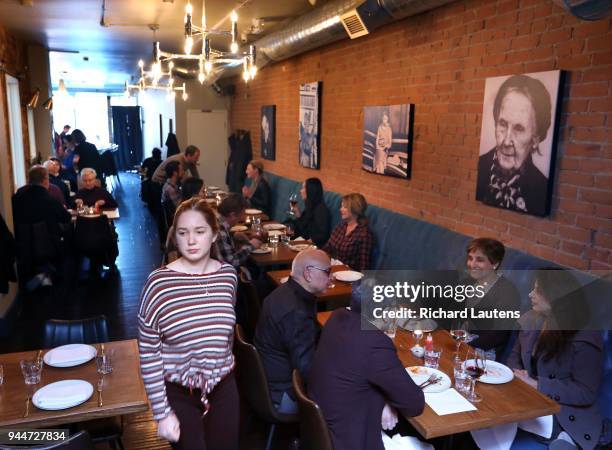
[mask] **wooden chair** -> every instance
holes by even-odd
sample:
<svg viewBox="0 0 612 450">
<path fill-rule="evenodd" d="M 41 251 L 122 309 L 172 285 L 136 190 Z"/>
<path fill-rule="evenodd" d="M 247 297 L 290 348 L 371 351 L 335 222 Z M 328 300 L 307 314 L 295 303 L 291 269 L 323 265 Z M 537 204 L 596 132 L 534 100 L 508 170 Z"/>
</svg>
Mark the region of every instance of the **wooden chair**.
<svg viewBox="0 0 612 450">
<path fill-rule="evenodd" d="M 33 450 L 96 450 L 89 435 L 86 431 L 81 431 L 71 436 L 65 441 L 53 444 L 40 446 L 28 446 L 30 447 L 1 445 L 0 450 L 21 449 L 27 448 Z"/>
<path fill-rule="evenodd" d="M 297 423 L 299 419 L 298 414 L 287 414 L 279 413 L 273 405 L 262 361 L 256 348 L 245 340 L 243 329 L 240 325 L 236 325 L 234 345 L 234 353 L 236 357 L 236 378 L 241 397 L 245 399 L 250 408 L 258 418 L 270 425 L 266 446 L 266 450 L 271 450 L 275 431 L 277 425 Z"/>
<path fill-rule="evenodd" d="M 299 406 L 300 428 L 300 450 L 333 450 L 333 448 L 326 421 L 319 406 L 313 401 L 307 397 L 299 371 L 294 369 L 292 375 L 292 381 L 294 390 L 296 394 Z"/>
<path fill-rule="evenodd" d="M 51 319 L 45 322 L 44 348 L 50 348 L 62 345 L 78 343 L 89 344 L 97 344 L 109 341 L 106 319 L 104 315 L 78 320 L 63 320 Z M 123 417 L 115 417 L 100 419 L 77 423 L 76 428 L 85 430 L 91 435 L 91 439 L 94 443 L 108 441 L 112 449 L 116 449 L 118 447 L 123 450 L 123 444 L 121 440 L 121 436 L 123 432 Z"/>
</svg>

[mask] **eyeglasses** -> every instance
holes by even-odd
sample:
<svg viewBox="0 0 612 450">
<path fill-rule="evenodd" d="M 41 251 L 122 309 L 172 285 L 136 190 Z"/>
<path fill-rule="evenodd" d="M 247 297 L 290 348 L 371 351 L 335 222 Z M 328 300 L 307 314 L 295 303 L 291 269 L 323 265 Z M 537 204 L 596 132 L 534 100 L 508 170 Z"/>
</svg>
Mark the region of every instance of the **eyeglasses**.
<svg viewBox="0 0 612 450">
<path fill-rule="evenodd" d="M 311 264 L 311 266 L 307 266 L 308 269 L 315 269 L 323 272 L 327 274 L 328 277 L 331 273 L 331 267 L 326 268 L 328 269 L 323 269 L 316 266 L 312 266 Z"/>
</svg>

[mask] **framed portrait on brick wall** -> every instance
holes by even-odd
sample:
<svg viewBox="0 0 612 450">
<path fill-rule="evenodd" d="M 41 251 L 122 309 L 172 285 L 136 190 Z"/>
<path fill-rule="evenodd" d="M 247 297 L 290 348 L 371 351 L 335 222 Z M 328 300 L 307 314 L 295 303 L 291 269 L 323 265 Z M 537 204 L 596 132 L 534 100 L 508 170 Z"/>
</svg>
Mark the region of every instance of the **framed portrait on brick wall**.
<svg viewBox="0 0 612 450">
<path fill-rule="evenodd" d="M 563 79 L 563 71 L 549 71 L 527 74 L 487 78 L 485 88 L 476 192 L 476 200 L 492 206 L 538 216 L 545 216 L 549 214 L 553 187 L 557 135 L 560 105 L 560 91 Z"/>
<path fill-rule="evenodd" d="M 402 105 L 372 106 L 364 107 L 364 128 L 362 154 L 362 170 L 388 176 L 403 178 L 410 178 L 412 146 L 412 135 L 414 108 L 412 104 L 400 104 Z"/>
<path fill-rule="evenodd" d="M 262 106 L 261 111 L 261 121 L 260 146 L 262 158 L 269 160 L 275 160 L 275 119 L 276 105 L 268 105 L 266 106 Z"/>
<path fill-rule="evenodd" d="M 313 82 L 300 85 L 299 126 L 299 163 L 304 167 L 316 169 L 320 169 L 320 138 L 321 86 L 322 82 Z"/>
</svg>

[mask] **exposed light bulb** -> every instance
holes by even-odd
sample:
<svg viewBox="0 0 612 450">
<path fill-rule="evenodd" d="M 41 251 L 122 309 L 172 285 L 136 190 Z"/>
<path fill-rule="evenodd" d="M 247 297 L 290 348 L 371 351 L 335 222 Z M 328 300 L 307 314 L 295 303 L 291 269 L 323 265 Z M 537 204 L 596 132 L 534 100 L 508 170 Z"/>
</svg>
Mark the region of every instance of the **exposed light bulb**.
<svg viewBox="0 0 612 450">
<path fill-rule="evenodd" d="M 192 15 L 193 11 L 193 8 L 190 2 L 188 2 L 185 9 L 185 13 L 189 15 Z"/>
<path fill-rule="evenodd" d="M 205 80 L 205 74 L 202 72 L 201 71 L 198 75 L 198 80 L 202 85 Z"/>
<path fill-rule="evenodd" d="M 230 20 L 233 22 L 237 22 L 238 20 L 238 16 L 235 10 L 232 10 L 231 14 L 230 15 Z"/>
<path fill-rule="evenodd" d="M 172 71 L 173 67 L 174 69 L 174 65 L 173 61 L 170 61 L 168 66 L 170 71 Z"/>
<path fill-rule="evenodd" d="M 189 36 L 185 38 L 185 42 L 184 49 L 186 54 L 190 55 L 192 50 L 193 44 L 193 38 L 190 36 Z"/>
<path fill-rule="evenodd" d="M 257 67 L 255 65 L 251 65 L 250 70 L 249 69 L 251 79 L 254 79 L 257 73 Z"/>
<path fill-rule="evenodd" d="M 238 46 L 237 42 L 232 42 L 230 46 L 230 51 L 235 54 L 236 53 L 238 52 Z"/>
<path fill-rule="evenodd" d="M 204 64 L 204 70 L 207 72 L 205 73 L 210 73 L 212 70 L 212 64 L 211 62 L 207 60 Z"/>
<path fill-rule="evenodd" d="M 250 77 L 249 72 L 247 71 L 243 71 L 243 78 L 245 82 L 248 82 Z"/>
<path fill-rule="evenodd" d="M 141 68 L 145 67 L 144 66 L 144 62 L 141 58 L 138 62 L 138 66 Z"/>
<path fill-rule="evenodd" d="M 188 96 L 186 92 L 185 92 L 182 94 L 182 98 L 185 102 L 188 98 Z"/>
</svg>

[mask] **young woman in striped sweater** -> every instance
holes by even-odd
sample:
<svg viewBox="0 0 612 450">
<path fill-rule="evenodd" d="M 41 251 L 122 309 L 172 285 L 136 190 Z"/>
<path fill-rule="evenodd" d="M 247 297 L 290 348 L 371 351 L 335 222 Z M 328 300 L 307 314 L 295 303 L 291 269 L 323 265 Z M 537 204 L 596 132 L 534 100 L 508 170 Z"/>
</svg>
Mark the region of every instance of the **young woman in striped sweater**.
<svg viewBox="0 0 612 450">
<path fill-rule="evenodd" d="M 139 344 L 142 376 L 155 419 L 158 423 L 158 435 L 170 441 L 174 449 L 238 449 L 239 405 L 238 394 L 233 372 L 234 364 L 232 348 L 235 319 L 234 307 L 237 276 L 234 267 L 211 258 L 210 249 L 217 237 L 218 225 L 215 215 L 203 199 L 194 198 L 182 203 L 177 209 L 171 231 L 180 255 L 177 260 L 151 273 L 142 291 L 139 315 Z"/>
</svg>

